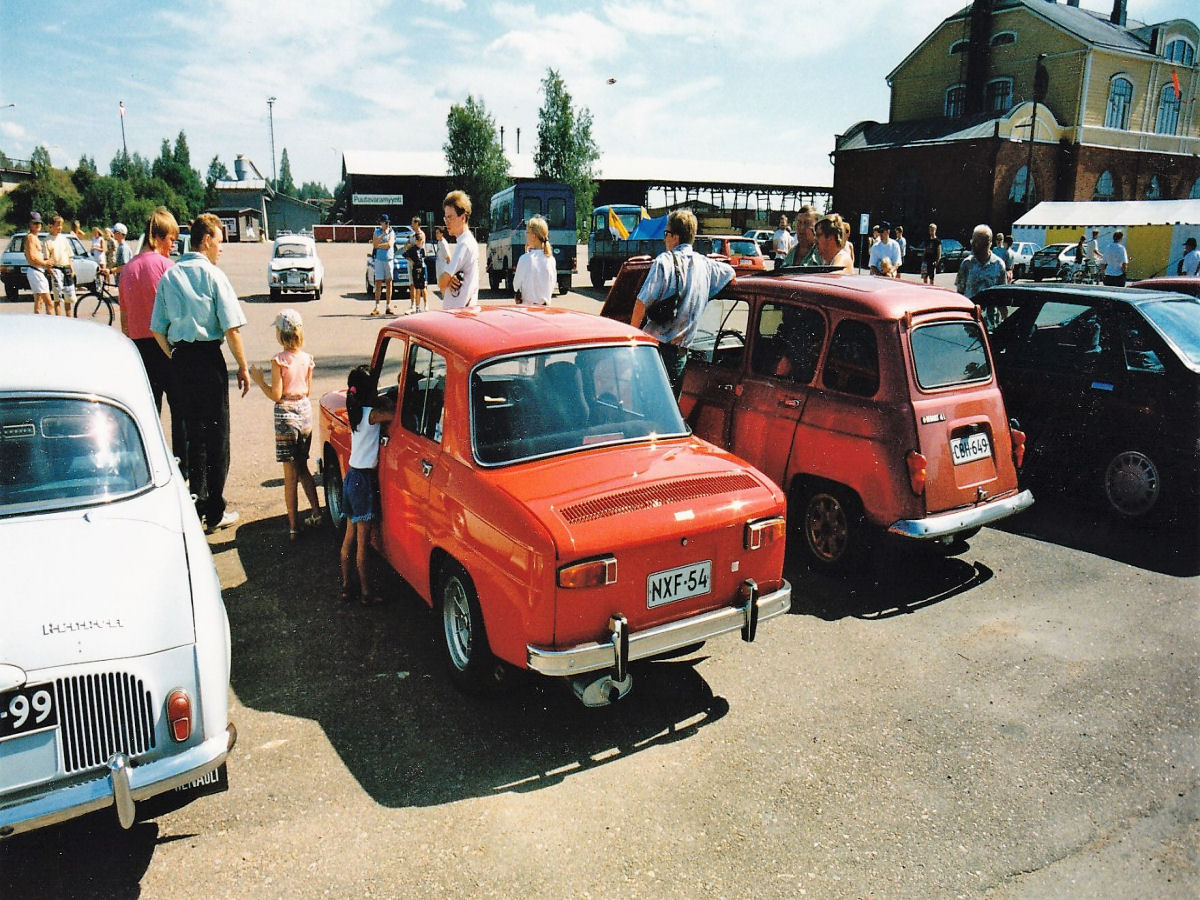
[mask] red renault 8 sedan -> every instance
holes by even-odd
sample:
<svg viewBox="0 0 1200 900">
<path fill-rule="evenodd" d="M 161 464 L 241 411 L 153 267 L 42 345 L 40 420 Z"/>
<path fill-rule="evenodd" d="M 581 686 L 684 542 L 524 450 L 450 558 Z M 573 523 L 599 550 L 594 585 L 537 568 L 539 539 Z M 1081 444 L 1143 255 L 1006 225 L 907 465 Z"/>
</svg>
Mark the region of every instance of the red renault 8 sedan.
<svg viewBox="0 0 1200 900">
<path fill-rule="evenodd" d="M 604 705 L 630 690 L 629 661 L 674 653 L 730 631 L 752 641 L 759 623 L 789 611 L 792 588 L 782 577 L 786 531 L 783 493 L 761 472 L 690 433 L 674 400 L 653 340 L 627 325 L 565 309 L 502 307 L 428 312 L 384 325 L 371 361 L 379 392 L 397 411 L 381 439 L 378 473 L 382 514 L 376 550 L 441 617 L 443 644 L 450 674 L 462 689 L 478 691 L 497 686 L 516 668 L 568 679 L 584 704 Z M 344 392 L 333 392 L 321 398 L 322 469 L 331 521 L 342 526 L 341 486 L 351 447 Z"/>
</svg>

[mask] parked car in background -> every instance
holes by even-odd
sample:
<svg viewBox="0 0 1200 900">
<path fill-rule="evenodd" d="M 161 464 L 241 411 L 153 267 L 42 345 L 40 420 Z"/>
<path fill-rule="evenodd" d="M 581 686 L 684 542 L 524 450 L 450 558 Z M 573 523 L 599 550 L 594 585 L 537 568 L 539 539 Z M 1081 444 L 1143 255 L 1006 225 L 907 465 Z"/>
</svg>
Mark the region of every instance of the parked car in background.
<svg viewBox="0 0 1200 900">
<path fill-rule="evenodd" d="M 1155 520 L 1196 498 L 1200 469 L 1200 300 L 1191 296 L 1132 289 L 1056 284 L 997 287 L 976 295 L 975 303 L 997 311 L 991 337 L 997 372 L 1008 406 L 1030 438 L 1030 473 L 1078 487 L 1125 519 Z"/>
<path fill-rule="evenodd" d="M 773 229 L 749 229 L 743 233 L 744 237 L 750 238 L 758 244 L 760 251 L 760 255 L 765 257 L 769 256 L 773 249 L 772 241 L 774 233 Z"/>
<path fill-rule="evenodd" d="M 323 291 L 324 267 L 317 253 L 315 242 L 312 237 L 291 233 L 279 235 L 274 242 L 268 268 L 268 284 L 271 301 L 278 302 L 285 293 L 307 294 L 314 300 L 319 300 Z"/>
<path fill-rule="evenodd" d="M 694 251 L 705 255 L 714 254 L 726 256 L 738 275 L 764 270 L 764 259 L 758 245 L 754 240 L 734 235 L 697 235 L 692 243 Z"/>
<path fill-rule="evenodd" d="M 1027 268 L 1028 274 L 1036 283 L 1049 278 L 1059 278 L 1066 267 L 1074 264 L 1076 244 L 1059 242 L 1047 245 L 1033 254 Z"/>
<path fill-rule="evenodd" d="M 1012 266 L 1012 276 L 1014 280 L 1023 279 L 1028 275 L 1030 264 L 1033 256 L 1041 247 L 1035 243 L 1031 242 L 1013 242 L 1011 249 L 1013 255 Z"/>
<path fill-rule="evenodd" d="M 1010 423 L 992 367 L 986 339 L 972 303 L 954 293 L 900 281 L 855 275 L 781 275 L 735 281 L 705 307 L 698 337 L 690 346 L 681 406 L 694 433 L 742 457 L 777 482 L 788 494 L 790 526 L 815 567 L 848 569 L 885 533 L 901 544 L 923 542 L 955 549 L 984 525 L 1008 517 L 1032 504 L 1032 494 L 1018 488 L 1017 475 L 1024 451 L 1024 435 Z M 603 315 L 626 319 L 651 260 L 629 261 L 608 295 Z"/>
<path fill-rule="evenodd" d="M 113 329 L 62 317 L 10 316 L 0 330 L 0 564 L 5 574 L 0 606 L 0 839 L 112 806 L 121 827 L 228 787 L 225 762 L 237 734 L 227 719 L 231 640 L 216 570 L 191 497 L 166 444 L 141 360 L 132 343 Z"/>
<path fill-rule="evenodd" d="M 970 253 L 970 249 L 957 240 L 950 238 L 940 239 L 942 255 L 937 267 L 936 273 L 949 272 L 956 272 L 963 259 Z M 925 242 L 918 244 L 910 243 L 904 262 L 904 270 L 915 273 L 919 273 L 923 262 Z"/>
<path fill-rule="evenodd" d="M 411 283 L 411 274 L 408 260 L 403 256 L 403 244 L 398 243 L 396 252 L 393 259 L 393 297 L 399 297 L 398 291 L 407 290 Z M 366 291 L 368 295 L 374 296 L 375 277 L 374 258 L 373 252 L 369 252 L 366 261 L 365 281 Z"/>
<path fill-rule="evenodd" d="M 1181 293 L 1200 298 L 1200 277 L 1176 276 L 1167 277 L 1165 276 L 1147 279 L 1132 283 L 1130 287 L 1153 290 Z"/>
<path fill-rule="evenodd" d="M 380 554 L 439 615 L 447 667 L 454 682 L 470 692 L 491 689 L 520 669 L 568 680 L 586 705 L 603 705 L 625 694 L 632 685 L 629 662 L 685 649 L 718 635 L 736 632 L 752 641 L 760 624 L 789 610 L 791 589 L 782 574 L 786 531 L 783 494 L 761 472 L 689 433 L 676 404 L 653 340 L 638 329 L 567 309 L 494 307 L 420 313 L 383 326 L 371 362 L 381 397 L 397 410 L 381 442 L 378 471 L 383 527 L 376 532 Z M 330 522 L 343 525 L 341 487 L 351 446 L 344 391 L 321 398 L 321 462 Z"/>
<path fill-rule="evenodd" d="M 13 234 L 0 257 L 0 278 L 3 282 L 6 300 L 17 300 L 20 292 L 30 290 L 26 273 L 26 260 L 23 249 L 27 230 Z M 63 232 L 71 245 L 73 266 L 76 278 L 76 290 L 79 295 L 94 288 L 98 266 L 82 243 L 73 235 Z M 49 240 L 49 233 L 44 229 L 39 236 L 44 246 Z"/>
</svg>

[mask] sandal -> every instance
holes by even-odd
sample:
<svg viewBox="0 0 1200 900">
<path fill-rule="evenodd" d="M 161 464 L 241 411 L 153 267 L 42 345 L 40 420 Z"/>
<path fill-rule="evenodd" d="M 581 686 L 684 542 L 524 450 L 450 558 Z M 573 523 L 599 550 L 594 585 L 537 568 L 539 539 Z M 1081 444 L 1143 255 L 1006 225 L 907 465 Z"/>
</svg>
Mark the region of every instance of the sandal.
<svg viewBox="0 0 1200 900">
<path fill-rule="evenodd" d="M 376 595 L 363 594 L 360 599 L 360 602 L 363 606 L 368 607 L 376 606 L 382 604 L 382 598 Z"/>
<path fill-rule="evenodd" d="M 390 307 L 386 308 L 386 313 L 391 316 L 398 316 L 399 312 Z"/>
<path fill-rule="evenodd" d="M 289 532 L 289 541 L 292 543 L 296 543 L 300 536 L 300 531 L 297 529 L 290 529 Z"/>
<path fill-rule="evenodd" d="M 379 309 L 377 307 L 372 309 L 372 311 L 368 314 L 371 316 L 378 316 L 381 314 Z"/>
<path fill-rule="evenodd" d="M 341 589 L 341 601 L 348 604 L 352 601 L 353 595 L 349 587 L 344 585 Z"/>
<path fill-rule="evenodd" d="M 323 522 L 322 514 L 318 511 L 313 511 L 308 517 L 304 519 L 304 526 L 312 528 L 319 527 Z"/>
</svg>

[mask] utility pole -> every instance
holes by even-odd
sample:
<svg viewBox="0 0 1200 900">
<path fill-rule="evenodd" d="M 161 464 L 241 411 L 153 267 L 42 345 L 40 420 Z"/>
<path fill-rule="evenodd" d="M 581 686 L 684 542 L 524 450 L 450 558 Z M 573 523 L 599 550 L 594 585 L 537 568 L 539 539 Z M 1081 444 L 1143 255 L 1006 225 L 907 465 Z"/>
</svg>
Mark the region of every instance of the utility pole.
<svg viewBox="0 0 1200 900">
<path fill-rule="evenodd" d="M 520 130 L 519 126 L 516 130 L 516 155 L 519 156 L 520 152 Z"/>
<path fill-rule="evenodd" d="M 1026 169 L 1027 173 L 1025 192 L 1025 207 L 1027 213 L 1032 206 L 1033 184 L 1033 172 L 1034 142 L 1036 126 L 1037 106 L 1040 92 L 1042 63 L 1047 54 L 1041 52 L 1037 58 L 1035 66 L 1035 73 L 1033 93 L 1033 103 L 1030 127 L 1029 147 L 1028 160 Z"/>
<path fill-rule="evenodd" d="M 267 99 L 269 110 L 270 135 L 270 139 L 272 158 L 272 170 L 273 174 L 272 185 L 272 189 L 277 183 L 278 179 L 276 167 L 274 134 L 273 129 L 273 105 L 277 99 L 274 95 Z"/>
<path fill-rule="evenodd" d="M 119 109 L 121 129 L 122 135 L 123 155 L 126 163 L 128 163 L 128 154 L 126 141 L 125 124 L 125 119 L 126 109 L 124 106 L 123 101 L 119 101 Z"/>
</svg>

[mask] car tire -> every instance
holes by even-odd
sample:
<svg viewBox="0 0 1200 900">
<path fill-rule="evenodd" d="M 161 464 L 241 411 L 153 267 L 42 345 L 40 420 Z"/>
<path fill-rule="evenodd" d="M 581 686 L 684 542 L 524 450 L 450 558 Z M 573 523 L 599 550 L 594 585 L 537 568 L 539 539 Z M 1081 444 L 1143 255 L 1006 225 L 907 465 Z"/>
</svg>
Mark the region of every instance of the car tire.
<svg viewBox="0 0 1200 900">
<path fill-rule="evenodd" d="M 449 674 L 455 685 L 465 692 L 473 694 L 486 693 L 498 689 L 509 679 L 510 667 L 492 655 L 476 590 L 470 577 L 460 565 L 453 561 L 447 561 L 439 570 L 435 584 L 435 596 L 442 620 L 442 642 Z"/>
<path fill-rule="evenodd" d="M 1103 473 L 1103 494 L 1111 510 L 1124 519 L 1138 521 L 1147 521 L 1163 508 L 1163 480 L 1160 468 L 1151 457 L 1138 450 L 1128 449 L 1115 454 L 1109 461 Z"/>
<path fill-rule="evenodd" d="M 1025 277 L 1025 265 L 1019 264 L 1014 267 L 1013 276 L 1013 281 L 1024 279 Z"/>
<path fill-rule="evenodd" d="M 1032 278 L 1035 283 L 1040 283 L 1043 279 L 1042 275 L 1036 271 L 1035 271 Z"/>
<path fill-rule="evenodd" d="M 495 292 L 499 290 L 501 282 L 501 275 L 498 271 L 489 269 L 488 272 L 489 285 L 491 290 Z"/>
<path fill-rule="evenodd" d="M 364 285 L 365 283 L 365 292 L 369 299 L 373 296 L 373 286 L 369 278 L 365 278 Z"/>
<path fill-rule="evenodd" d="M 19 299 L 19 286 L 13 282 L 5 281 L 4 286 L 5 298 L 9 301 L 15 301 Z"/>
<path fill-rule="evenodd" d="M 347 523 L 343 500 L 343 480 L 336 454 L 330 449 L 325 454 L 322 471 L 326 510 L 326 515 L 335 539 L 335 546 L 340 549 Z"/>
<path fill-rule="evenodd" d="M 280 288 L 269 288 L 270 302 L 280 302 L 281 300 L 282 293 Z"/>
<path fill-rule="evenodd" d="M 604 270 L 600 267 L 590 269 L 590 280 L 591 284 L 594 289 L 604 289 L 605 283 Z"/>
<path fill-rule="evenodd" d="M 572 285 L 572 280 L 570 275 L 559 275 L 558 282 L 559 293 L 563 295 L 567 294 L 571 289 Z"/>
<path fill-rule="evenodd" d="M 799 501 L 795 516 L 790 518 L 797 523 L 798 536 L 812 567 L 819 571 L 846 571 L 864 556 L 867 545 L 867 530 L 859 502 L 848 490 L 836 485 L 816 483 L 804 487 L 799 494 Z"/>
</svg>

